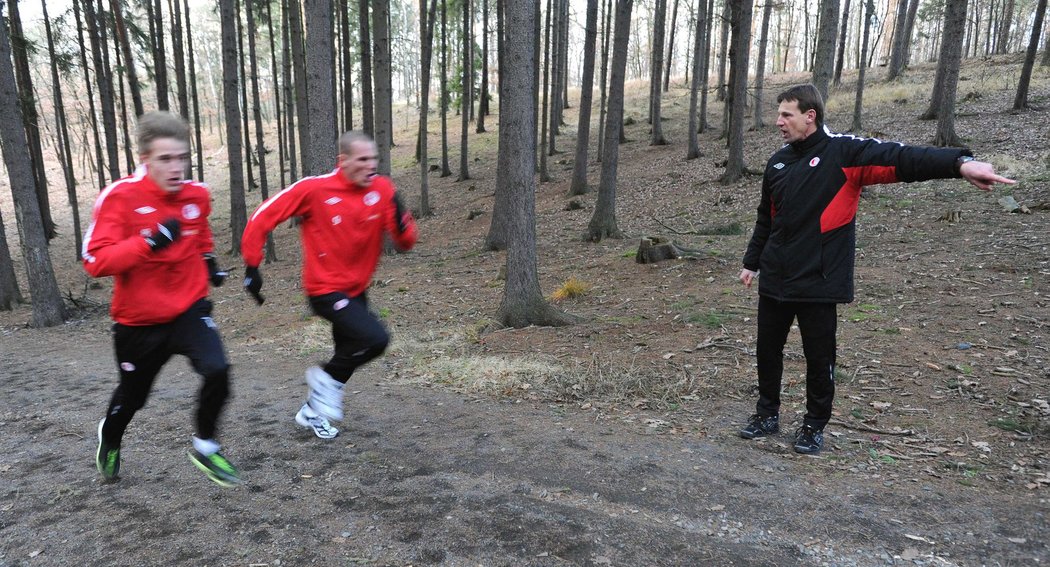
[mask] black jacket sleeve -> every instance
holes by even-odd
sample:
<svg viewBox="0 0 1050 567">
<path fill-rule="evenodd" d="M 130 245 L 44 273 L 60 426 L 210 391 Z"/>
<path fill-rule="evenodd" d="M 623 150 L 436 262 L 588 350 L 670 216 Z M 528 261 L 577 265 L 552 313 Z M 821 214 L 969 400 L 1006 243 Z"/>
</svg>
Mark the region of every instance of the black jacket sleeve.
<svg viewBox="0 0 1050 567">
<path fill-rule="evenodd" d="M 757 211 L 757 217 L 751 240 L 748 245 L 743 261 L 744 268 L 753 271 L 759 271 L 760 258 L 771 230 L 772 220 L 771 189 L 767 174 L 763 178 L 762 191 Z"/>
</svg>

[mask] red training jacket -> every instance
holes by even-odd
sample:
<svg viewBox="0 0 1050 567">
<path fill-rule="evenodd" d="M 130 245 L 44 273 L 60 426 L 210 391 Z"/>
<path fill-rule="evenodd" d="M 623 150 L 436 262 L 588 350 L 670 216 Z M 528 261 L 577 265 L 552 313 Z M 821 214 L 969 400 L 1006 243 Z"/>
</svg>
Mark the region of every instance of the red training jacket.
<svg viewBox="0 0 1050 567">
<path fill-rule="evenodd" d="M 410 214 L 406 214 L 406 230 L 402 234 L 398 229 L 394 198 L 395 188 L 390 178 L 376 175 L 370 187 L 362 188 L 348 181 L 338 168 L 327 174 L 304 178 L 262 203 L 249 219 L 241 240 L 242 257 L 247 266 L 257 266 L 262 262 L 265 238 L 277 225 L 293 216 L 303 217 L 300 226 L 303 255 L 303 286 L 308 297 L 340 291 L 352 297 L 362 294 L 369 286 L 383 249 L 383 233 L 389 233 L 397 247 L 403 250 L 410 249 L 417 242 L 417 228 Z"/>
<path fill-rule="evenodd" d="M 213 236 L 207 219 L 211 210 L 210 195 L 206 185 L 186 180 L 179 192 L 169 193 L 148 178 L 146 165 L 140 165 L 132 175 L 118 180 L 102 190 L 94 205 L 92 222 L 83 241 L 82 260 L 86 271 L 93 277 L 115 276 L 115 283 L 110 313 L 115 322 L 133 326 L 153 325 L 170 322 L 208 293 L 208 271 L 202 255 L 213 251 Z M 158 252 L 152 251 L 144 238 L 154 233 L 158 224 L 175 217 L 181 224 L 181 236 L 166 248 Z"/>
</svg>

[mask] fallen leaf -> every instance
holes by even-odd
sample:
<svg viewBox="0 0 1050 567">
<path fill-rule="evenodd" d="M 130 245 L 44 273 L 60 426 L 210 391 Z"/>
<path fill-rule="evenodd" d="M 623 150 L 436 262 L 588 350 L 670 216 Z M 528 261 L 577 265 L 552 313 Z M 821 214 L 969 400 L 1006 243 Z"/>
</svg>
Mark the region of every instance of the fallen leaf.
<svg viewBox="0 0 1050 567">
<path fill-rule="evenodd" d="M 909 561 L 914 560 L 920 556 L 918 549 L 908 547 L 902 552 L 900 556 L 902 560 Z"/>
<path fill-rule="evenodd" d="M 715 505 L 710 507 L 709 510 L 712 511 L 721 511 L 725 509 L 724 505 L 718 504 L 720 505 Z"/>
<path fill-rule="evenodd" d="M 1018 538 L 1012 537 L 1007 539 L 1009 541 L 1016 544 L 1023 544 L 1027 542 L 1026 538 Z"/>
</svg>

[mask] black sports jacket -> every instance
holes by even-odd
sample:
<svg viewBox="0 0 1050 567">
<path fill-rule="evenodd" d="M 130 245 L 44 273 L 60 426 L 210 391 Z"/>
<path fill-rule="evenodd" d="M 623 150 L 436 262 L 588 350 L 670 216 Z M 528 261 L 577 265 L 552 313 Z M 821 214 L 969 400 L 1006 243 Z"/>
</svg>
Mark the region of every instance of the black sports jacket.
<svg viewBox="0 0 1050 567">
<path fill-rule="evenodd" d="M 781 301 L 848 303 L 854 299 L 854 265 L 856 230 L 855 217 L 862 188 L 867 185 L 959 177 L 956 167 L 957 158 L 972 153 L 965 149 L 907 146 L 899 143 L 832 133 L 824 126 L 804 140 L 785 145 L 771 157 L 766 166 L 755 228 L 743 260 L 744 268 L 760 272 L 759 294 Z"/>
</svg>

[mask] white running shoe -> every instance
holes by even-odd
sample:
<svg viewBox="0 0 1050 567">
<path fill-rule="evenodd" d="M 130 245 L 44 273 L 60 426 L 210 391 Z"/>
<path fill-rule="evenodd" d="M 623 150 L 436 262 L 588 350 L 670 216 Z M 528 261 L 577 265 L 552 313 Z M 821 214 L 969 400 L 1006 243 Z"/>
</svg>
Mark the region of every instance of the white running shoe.
<svg viewBox="0 0 1050 567">
<path fill-rule="evenodd" d="M 343 384 L 334 379 L 320 367 L 312 366 L 306 370 L 305 379 L 310 388 L 308 403 L 311 409 L 327 419 L 336 420 L 342 420 L 343 416 L 342 404 L 343 396 Z"/>
<path fill-rule="evenodd" d="M 315 435 L 322 439 L 332 439 L 338 435 L 339 430 L 331 425 L 327 419 L 313 411 L 306 403 L 305 403 L 295 416 L 295 421 L 301 426 L 312 429 Z"/>
</svg>

